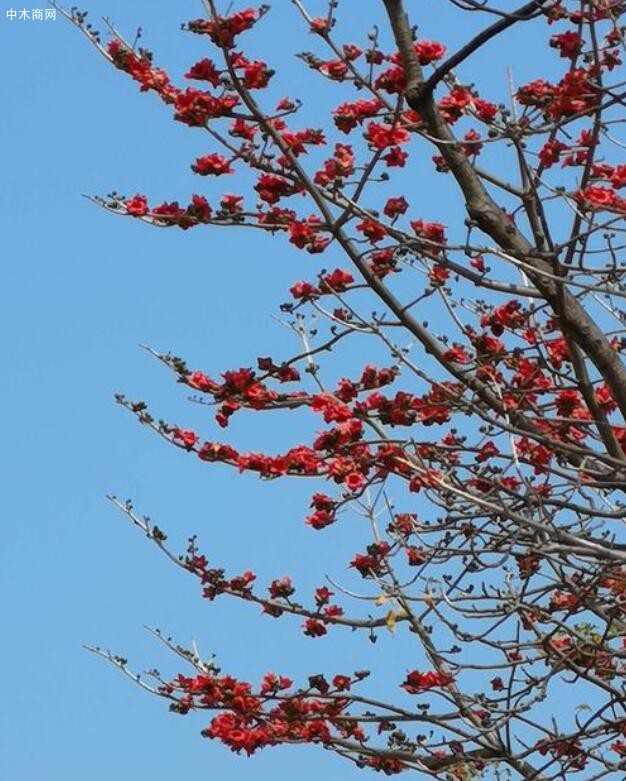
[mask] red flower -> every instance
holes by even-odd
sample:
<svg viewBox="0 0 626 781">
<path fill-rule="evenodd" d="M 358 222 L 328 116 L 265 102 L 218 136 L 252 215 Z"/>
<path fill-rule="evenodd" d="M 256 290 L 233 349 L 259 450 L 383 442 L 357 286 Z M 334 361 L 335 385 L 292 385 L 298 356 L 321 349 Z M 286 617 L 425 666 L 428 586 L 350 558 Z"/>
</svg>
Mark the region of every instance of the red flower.
<svg viewBox="0 0 626 781">
<path fill-rule="evenodd" d="M 315 600 L 318 607 L 322 607 L 330 602 L 330 597 L 334 595 L 328 588 L 324 586 L 316 589 L 315 594 Z"/>
<path fill-rule="evenodd" d="M 219 17 L 215 20 L 199 19 L 188 22 L 187 27 L 191 32 L 208 35 L 217 46 L 227 48 L 233 48 L 236 36 L 253 27 L 259 16 L 257 9 L 249 8 L 227 17 Z"/>
<path fill-rule="evenodd" d="M 286 677 L 281 676 L 279 677 L 273 673 L 267 673 L 263 678 L 260 689 L 262 694 L 271 694 L 288 689 L 293 685 L 293 681 Z"/>
<path fill-rule="evenodd" d="M 185 74 L 185 78 L 192 80 L 200 80 L 207 81 L 215 87 L 219 85 L 220 72 L 216 67 L 213 61 L 207 58 L 205 58 L 192 66 L 189 71 Z"/>
<path fill-rule="evenodd" d="M 604 208 L 616 206 L 622 206 L 622 201 L 618 197 L 614 189 L 595 185 L 591 185 L 577 193 L 577 198 L 581 203 L 589 208 Z"/>
<path fill-rule="evenodd" d="M 426 554 L 422 549 L 411 546 L 406 548 L 407 557 L 409 566 L 419 566 L 425 563 L 428 559 Z"/>
<path fill-rule="evenodd" d="M 353 61 L 357 59 L 361 56 L 363 52 L 359 47 L 354 44 L 343 44 L 342 49 L 343 49 L 344 57 L 349 61 Z"/>
<path fill-rule="evenodd" d="M 479 133 L 476 130 L 472 129 L 465 133 L 464 138 L 463 149 L 468 157 L 476 156 L 482 151 L 483 145 L 480 141 L 481 137 Z"/>
<path fill-rule="evenodd" d="M 323 415 L 325 423 L 346 421 L 352 418 L 352 412 L 350 408 L 339 402 L 334 398 L 327 394 L 321 394 L 313 397 L 311 401 L 311 410 L 315 412 L 323 412 Z"/>
<path fill-rule="evenodd" d="M 473 107 L 478 118 L 487 123 L 493 122 L 498 111 L 498 107 L 494 104 L 488 101 L 486 101 L 480 98 L 475 98 Z"/>
<path fill-rule="evenodd" d="M 438 105 L 440 110 L 449 123 L 455 123 L 474 103 L 474 99 L 470 91 L 463 87 L 454 87 L 449 94 L 440 100 Z"/>
<path fill-rule="evenodd" d="M 348 286 L 354 282 L 354 278 L 351 273 L 342 269 L 335 269 L 333 272 L 324 276 L 320 285 L 320 292 L 324 293 L 331 292 L 344 292 Z"/>
<path fill-rule="evenodd" d="M 147 198 L 143 195 L 136 195 L 124 203 L 127 213 L 132 216 L 137 217 L 145 216 L 148 212 L 148 205 Z"/>
<path fill-rule="evenodd" d="M 254 189 L 258 192 L 260 199 L 271 204 L 278 202 L 284 196 L 291 193 L 292 187 L 288 180 L 280 176 L 272 174 L 261 174 Z"/>
<path fill-rule="evenodd" d="M 430 269 L 428 274 L 430 282 L 435 287 L 439 287 L 443 285 L 448 279 L 450 275 L 449 270 L 440 264 L 436 264 Z"/>
<path fill-rule="evenodd" d="M 583 42 L 579 34 L 573 31 L 568 31 L 561 34 L 550 37 L 550 46 L 554 48 L 558 48 L 561 57 L 572 59 L 576 57 L 580 53 Z"/>
<path fill-rule="evenodd" d="M 234 172 L 228 160 L 223 156 L 217 153 L 212 153 L 198 158 L 191 167 L 194 172 L 204 176 L 209 175 L 219 176 L 225 174 L 230 174 Z"/>
<path fill-rule="evenodd" d="M 382 103 L 376 98 L 368 101 L 361 100 L 351 103 L 344 103 L 337 108 L 334 113 L 334 121 L 339 130 L 345 133 L 348 133 L 367 118 L 376 116 L 382 107 Z"/>
<path fill-rule="evenodd" d="M 396 218 L 397 216 L 405 214 L 408 208 L 409 204 L 403 196 L 388 199 L 384 208 L 384 214 L 390 218 Z"/>
<path fill-rule="evenodd" d="M 176 427 L 172 432 L 173 439 L 180 441 L 187 450 L 191 450 L 198 441 L 198 437 L 196 433 L 190 430 L 182 430 Z"/>
<path fill-rule="evenodd" d="M 383 772 L 385 775 L 400 774 L 405 768 L 404 763 L 400 760 L 392 758 L 372 756 L 367 761 L 367 766 L 377 771 Z"/>
<path fill-rule="evenodd" d="M 400 94 L 404 92 L 406 88 L 406 77 L 404 69 L 400 66 L 396 66 L 388 69 L 381 73 L 377 78 L 374 85 L 377 90 L 382 90 L 390 94 Z"/>
<path fill-rule="evenodd" d="M 384 557 L 390 552 L 390 546 L 385 542 L 374 543 L 368 546 L 366 554 L 356 554 L 349 566 L 355 569 L 365 578 L 375 575 L 381 575 L 385 567 Z"/>
<path fill-rule="evenodd" d="M 326 34 L 329 30 L 329 21 L 325 18 L 318 17 L 311 20 L 310 25 L 310 32 L 317 34 L 322 35 Z"/>
<path fill-rule="evenodd" d="M 471 359 L 465 349 L 459 346 L 455 346 L 445 351 L 441 356 L 446 360 L 461 364 L 466 364 L 470 363 Z"/>
<path fill-rule="evenodd" d="M 305 249 L 310 253 L 314 254 L 322 252 L 330 242 L 330 238 L 323 236 L 320 232 L 315 219 L 311 218 L 307 221 L 295 221 L 288 224 L 287 228 L 290 236 L 289 241 L 297 247 L 301 249 Z"/>
<path fill-rule="evenodd" d="M 554 164 L 559 162 L 561 153 L 570 147 L 556 139 L 545 142 L 538 155 L 539 159 L 544 168 L 549 168 Z"/>
<path fill-rule="evenodd" d="M 230 213 L 239 213 L 242 209 L 243 196 L 241 196 L 230 194 L 228 194 L 223 196 L 220 202 L 220 205 L 223 210 Z"/>
<path fill-rule="evenodd" d="M 308 300 L 320 293 L 319 289 L 310 283 L 305 281 L 296 283 L 290 288 L 290 292 L 293 298 L 301 300 Z"/>
<path fill-rule="evenodd" d="M 364 136 L 372 148 L 380 150 L 406 142 L 410 139 L 410 134 L 406 129 L 396 125 L 392 127 L 378 124 L 374 122 L 370 122 Z"/>
<path fill-rule="evenodd" d="M 243 68 L 244 84 L 247 89 L 261 89 L 266 88 L 275 71 L 268 68 L 267 64 L 261 61 L 255 61 L 251 62 L 247 62 Z"/>
<path fill-rule="evenodd" d="M 314 513 L 307 517 L 306 522 L 311 527 L 316 530 L 320 530 L 334 523 L 336 519 L 334 515 L 330 510 L 324 509 L 317 509 Z"/>
<path fill-rule="evenodd" d="M 319 71 L 330 79 L 337 81 L 343 81 L 348 73 L 349 70 L 347 64 L 341 60 L 332 60 L 319 65 Z"/>
<path fill-rule="evenodd" d="M 187 383 L 191 386 L 203 392 L 215 393 L 219 390 L 220 386 L 205 374 L 199 371 L 194 371 L 187 377 Z"/>
<path fill-rule="evenodd" d="M 411 227 L 419 237 L 438 244 L 446 244 L 445 230 L 445 226 L 440 223 L 430 223 L 420 219 L 410 222 Z"/>
<path fill-rule="evenodd" d="M 339 691 L 349 691 L 351 684 L 351 680 L 349 676 L 343 675 L 335 675 L 332 680 L 333 687 Z"/>
<path fill-rule="evenodd" d="M 441 687 L 444 688 L 454 682 L 454 677 L 445 672 L 440 672 L 430 671 L 425 673 L 421 673 L 415 670 L 409 673 L 405 681 L 401 686 L 410 694 L 417 694 L 425 690 Z"/>
<path fill-rule="evenodd" d="M 269 594 L 272 599 L 286 598 L 294 594 L 295 590 L 289 577 L 286 576 L 280 579 L 272 581 L 269 588 Z"/>
<path fill-rule="evenodd" d="M 307 636 L 315 638 L 323 636 L 327 634 L 327 630 L 325 626 L 321 621 L 312 618 L 308 618 L 303 625 L 304 633 Z"/>
<path fill-rule="evenodd" d="M 382 240 L 387 234 L 386 228 L 381 224 L 370 218 L 366 218 L 365 220 L 356 226 L 356 230 L 364 234 L 369 241 L 374 244 Z"/>
<path fill-rule="evenodd" d="M 344 178 L 352 174 L 355 169 L 355 157 L 351 146 L 343 144 L 336 144 L 333 157 L 325 161 L 323 169 L 315 173 L 314 182 L 322 186 L 326 186 L 340 178 Z"/>
<path fill-rule="evenodd" d="M 189 88 L 177 94 L 174 101 L 175 111 L 174 118 L 178 121 L 193 127 L 202 127 L 209 119 L 232 115 L 232 110 L 239 104 L 239 98 L 231 94 L 226 94 L 218 98 L 213 96 L 209 93 L 193 88 Z"/>
<path fill-rule="evenodd" d="M 408 153 L 402 150 L 400 147 L 394 146 L 382 158 L 388 167 L 404 167 L 408 158 Z"/>
<path fill-rule="evenodd" d="M 345 479 L 344 484 L 350 492 L 355 493 L 359 491 L 363 487 L 365 480 L 362 474 L 357 472 L 352 472 L 347 475 Z"/>
<path fill-rule="evenodd" d="M 414 47 L 417 54 L 420 65 L 424 66 L 442 58 L 446 52 L 446 47 L 443 45 L 437 42 L 425 40 L 421 40 L 416 42 Z"/>
</svg>

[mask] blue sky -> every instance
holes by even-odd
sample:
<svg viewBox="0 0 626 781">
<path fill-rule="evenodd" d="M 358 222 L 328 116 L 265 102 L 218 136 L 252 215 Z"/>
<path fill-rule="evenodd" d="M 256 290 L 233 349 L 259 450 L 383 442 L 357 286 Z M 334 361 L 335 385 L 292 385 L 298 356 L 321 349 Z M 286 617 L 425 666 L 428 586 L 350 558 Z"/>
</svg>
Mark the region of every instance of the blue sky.
<svg viewBox="0 0 626 781">
<path fill-rule="evenodd" d="M 311 274 L 302 257 L 280 242 L 239 231 L 161 231 L 108 215 L 81 197 L 81 193 L 146 192 L 155 200 L 185 198 L 197 187 L 188 163 L 207 149 L 205 139 L 169 119 L 167 110 L 101 61 L 78 33 L 63 22 L 8 21 L 3 0 L 0 15 L 1 84 L 0 157 L 2 165 L 2 372 L 0 390 L 4 410 L 2 460 L 4 533 L 0 554 L 0 612 L 4 629 L 0 653 L 4 681 L 0 714 L 0 777 L 44 781 L 145 777 L 155 781 L 201 774 L 239 779 L 278 777 L 296 770 L 302 781 L 335 772 L 348 781 L 359 772 L 319 749 L 268 750 L 249 762 L 198 736 L 203 720 L 169 715 L 165 704 L 146 696 L 81 647 L 86 641 L 112 647 L 141 666 L 159 666 L 168 673 L 179 669 L 142 630 L 143 623 L 162 628 L 184 643 L 195 637 L 203 651 L 216 652 L 225 670 L 254 679 L 269 669 L 294 676 L 388 665 L 390 680 L 400 680 L 412 654 L 401 640 L 385 637 L 375 646 L 347 634 L 315 642 L 302 637 L 295 622 L 262 620 L 253 609 L 223 601 L 209 606 L 200 599 L 195 583 L 160 559 L 104 500 L 108 492 L 133 499 L 138 510 L 151 514 L 181 550 L 188 535 L 197 532 L 210 558 L 236 571 L 255 568 L 263 581 L 302 569 L 301 583 L 319 586 L 319 572 L 343 573 L 356 547 L 349 530 L 316 536 L 301 524 L 311 486 L 261 483 L 226 471 L 211 471 L 142 431 L 111 399 L 117 390 L 152 403 L 159 414 L 215 437 L 214 423 L 203 411 L 185 403 L 185 395 L 162 368 L 137 347 L 141 342 L 182 355 L 192 365 L 212 372 L 252 362 L 258 354 L 286 355 L 296 345 L 272 317 L 292 282 Z M 90 0 L 91 16 L 110 15 L 129 35 L 139 24 L 158 61 L 176 74 L 204 55 L 203 41 L 179 33 L 180 23 L 201 13 L 196 0 L 156 4 L 147 0 Z M 289 3 L 279 0 L 257 39 L 260 53 L 271 52 L 271 63 L 302 75 L 282 88 L 286 94 L 312 83 L 292 53 L 312 46 Z M 281 422 L 242 419 L 231 428 L 234 442 L 254 449 L 273 436 L 276 448 L 293 441 L 294 429 L 280 430 Z M 423 18 L 423 37 L 439 37 L 454 46 L 478 20 L 456 29 L 443 2 L 430 1 L 439 11 Z M 482 55 L 470 77 L 501 91 L 505 84 L 503 44 Z M 377 15 L 378 4 L 370 0 L 371 18 L 348 11 L 345 25 L 355 42 Z M 307 89 L 311 110 L 339 102 L 331 87 L 319 99 Z M 541 64 L 524 56 L 521 68 L 537 77 Z M 448 206 L 427 218 L 453 219 Z M 435 184 L 425 201 L 442 195 L 444 185 Z"/>
</svg>

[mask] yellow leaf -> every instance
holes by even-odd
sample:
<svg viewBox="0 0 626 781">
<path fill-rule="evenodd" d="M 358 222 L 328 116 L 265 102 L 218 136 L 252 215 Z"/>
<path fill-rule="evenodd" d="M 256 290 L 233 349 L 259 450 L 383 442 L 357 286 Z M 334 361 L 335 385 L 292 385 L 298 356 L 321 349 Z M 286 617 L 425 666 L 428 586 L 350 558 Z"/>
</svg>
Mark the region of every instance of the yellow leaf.
<svg viewBox="0 0 626 781">
<path fill-rule="evenodd" d="M 394 611 L 390 610 L 386 617 L 386 625 L 388 630 L 392 633 L 394 632 L 396 623 L 396 615 Z"/>
<path fill-rule="evenodd" d="M 376 605 L 381 606 L 387 603 L 388 601 L 388 597 L 384 595 L 380 595 L 380 596 L 376 598 L 375 603 Z"/>
</svg>

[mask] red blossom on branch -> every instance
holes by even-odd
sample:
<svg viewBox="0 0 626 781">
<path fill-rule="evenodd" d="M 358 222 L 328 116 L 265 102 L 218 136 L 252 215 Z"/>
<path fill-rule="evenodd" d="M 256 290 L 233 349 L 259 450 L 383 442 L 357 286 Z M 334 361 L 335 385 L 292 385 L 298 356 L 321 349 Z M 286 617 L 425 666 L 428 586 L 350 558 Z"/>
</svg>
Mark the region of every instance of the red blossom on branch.
<svg viewBox="0 0 626 781">
<path fill-rule="evenodd" d="M 626 478 L 626 414 L 624 222 L 626 215 L 621 63 L 623 4 L 610 0 L 536 0 L 512 10 L 503 3 L 452 2 L 449 9 L 458 23 L 459 48 L 414 37 L 424 12 L 395 0 L 381 0 L 378 23 L 364 40 L 339 40 L 341 10 L 330 2 L 326 15 L 313 16 L 302 0 L 291 4 L 316 52 L 299 53 L 312 82 L 329 91 L 326 114 L 308 109 L 306 95 L 277 99 L 301 86 L 294 74 L 275 71 L 257 26 L 268 7 L 221 10 L 208 0 L 206 16 L 186 23 L 184 30 L 203 36 L 210 55 L 190 64 L 184 76 L 196 84 L 179 88 L 149 52 L 115 33 L 105 46 L 77 10 L 67 13 L 111 63 L 163 103 L 175 120 L 203 134 L 210 147 L 191 166 L 198 176 L 236 176 L 235 193 L 203 193 L 161 203 L 141 193 L 93 199 L 107 210 L 163 228 L 240 228 L 272 237 L 305 265 L 293 274 L 280 319 L 298 341 L 278 357 L 257 346 L 249 366 L 217 365 L 192 370 L 176 355 L 152 352 L 199 405 L 214 409 L 198 430 L 156 418 L 144 402 L 116 398 L 144 426 L 207 469 L 234 469 L 246 479 L 311 481 L 311 499 L 298 521 L 342 544 L 353 538 L 344 570 L 325 585 L 296 589 L 299 573 L 268 578 L 264 587 L 250 568 L 233 575 L 208 560 L 193 536 L 182 556 L 169 549 L 165 533 L 127 503 L 113 501 L 169 560 L 197 580 L 204 599 L 239 599 L 271 620 L 294 620 L 295 631 L 330 648 L 349 631 L 372 642 L 405 631 L 414 644 L 416 668 L 403 678 L 392 649 L 384 654 L 394 685 L 376 697 L 365 691 L 366 671 L 315 673 L 303 682 L 270 672 L 256 685 L 222 673 L 211 663 L 160 638 L 193 669 L 192 675 L 135 679 L 180 713 L 211 711 L 203 735 L 247 755 L 269 746 L 309 742 L 386 776 L 408 771 L 459 781 L 501 769 L 521 779 L 610 778 L 624 766 L 623 684 L 626 673 L 626 542 L 623 531 Z M 493 38 L 509 43 L 519 32 L 522 52 L 542 50 L 524 64 L 530 80 L 503 92 L 483 93 L 476 54 L 489 51 L 489 68 L 504 73 Z M 243 427 L 249 415 L 275 416 L 293 440 L 277 452 L 270 441 L 258 451 L 216 440 L 214 430 L 227 430 L 236 414 Z M 127 673 L 125 659 L 99 651 Z M 544 54 L 552 57 L 552 73 L 541 72 Z M 263 273 L 272 274 L 272 257 L 263 257 Z M 237 272 L 224 296 L 236 296 Z M 470 13 L 481 29 L 470 34 Z M 295 568 L 320 564 L 298 559 Z"/>
</svg>

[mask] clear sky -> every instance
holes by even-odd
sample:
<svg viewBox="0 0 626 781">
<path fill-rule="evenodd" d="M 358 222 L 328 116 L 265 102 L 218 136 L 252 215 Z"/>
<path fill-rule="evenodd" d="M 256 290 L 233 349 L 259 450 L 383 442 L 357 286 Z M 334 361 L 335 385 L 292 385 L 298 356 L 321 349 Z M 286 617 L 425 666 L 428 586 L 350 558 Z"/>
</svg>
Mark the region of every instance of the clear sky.
<svg viewBox="0 0 626 781">
<path fill-rule="evenodd" d="M 314 641 L 303 637 L 296 622 L 263 620 L 255 610 L 223 600 L 209 606 L 199 598 L 196 583 L 161 559 L 105 500 L 107 491 L 129 498 L 167 530 L 177 548 L 195 531 L 212 560 L 237 571 L 253 567 L 263 581 L 285 574 L 332 572 L 342 578 L 356 546 L 343 531 L 316 535 L 302 525 L 311 485 L 261 482 L 223 470 L 210 470 L 142 430 L 111 398 L 117 390 L 148 401 L 167 419 L 198 428 L 207 438 L 217 437 L 211 416 L 190 404 L 168 374 L 137 346 L 142 343 L 176 353 L 210 373 L 253 362 L 257 355 L 285 356 L 296 346 L 272 317 L 293 281 L 313 275 L 311 262 L 282 243 L 240 231 L 162 231 L 110 216 L 81 198 L 81 193 L 147 192 L 153 200 L 185 198 L 199 186 L 189 169 L 190 160 L 209 150 L 202 136 L 170 121 L 167 110 L 100 59 L 81 36 L 63 21 L 10 21 L 5 14 L 11 3 L 2 0 L 0 11 L 0 117 L 2 298 L 2 434 L 3 534 L 0 546 L 0 587 L 2 698 L 0 709 L 0 777 L 17 781 L 202 778 L 269 779 L 296 773 L 301 781 L 333 773 L 348 781 L 360 772 L 318 749 L 270 749 L 249 761 L 199 737 L 204 720 L 168 714 L 166 703 L 148 697 L 80 646 L 88 641 L 113 648 L 141 667 L 157 665 L 170 674 L 180 669 L 147 635 L 141 625 L 159 626 L 184 643 L 195 638 L 204 652 L 216 652 L 225 670 L 254 680 L 269 669 L 298 678 L 315 672 L 344 672 L 388 662 L 390 680 L 399 681 L 411 660 L 405 644 L 389 636 L 374 645 L 345 634 Z M 159 63 L 176 73 L 204 55 L 203 42 L 179 32 L 180 23 L 201 13 L 197 0 L 88 0 L 92 16 L 110 15 L 129 36 L 139 24 Z M 288 0 L 278 0 L 258 39 L 258 51 L 294 78 L 283 82 L 284 94 L 304 93 L 315 110 L 315 84 L 292 54 L 313 47 Z M 293 441 L 294 430 L 243 417 L 232 426 L 233 443 L 255 449 L 271 438 L 276 450 Z M 452 28 L 444 0 L 407 4 L 424 8 L 422 34 L 452 44 L 464 40 L 474 19 L 461 29 Z M 518 45 L 512 38 L 482 56 L 467 80 L 482 80 L 502 94 L 506 81 L 501 53 Z M 343 0 L 344 16 L 355 43 L 379 15 L 375 0 Z M 513 57 L 530 76 L 543 75 L 533 56 Z M 420 197 L 430 202 L 442 186 L 438 182 Z M 447 221 L 452 215 L 444 209 L 423 216 Z M 338 103 L 338 94 L 324 87 L 325 100 Z M 421 178 L 411 171 L 411 181 L 420 196 Z"/>
</svg>

